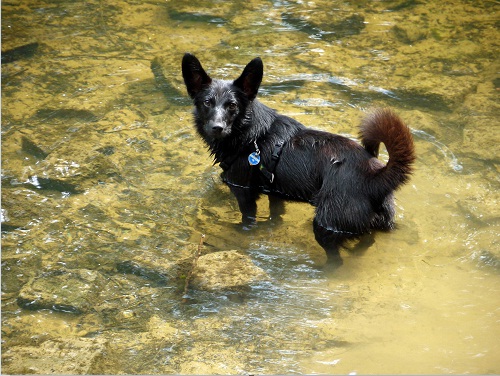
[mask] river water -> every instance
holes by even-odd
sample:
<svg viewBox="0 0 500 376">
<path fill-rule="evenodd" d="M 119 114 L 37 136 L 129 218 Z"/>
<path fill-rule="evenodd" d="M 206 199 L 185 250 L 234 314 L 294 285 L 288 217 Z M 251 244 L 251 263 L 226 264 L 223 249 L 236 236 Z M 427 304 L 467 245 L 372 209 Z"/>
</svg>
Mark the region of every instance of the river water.
<svg viewBox="0 0 500 376">
<path fill-rule="evenodd" d="M 38 1 L 2 2 L 2 364 L 4 373 L 182 373 L 186 374 L 323 373 L 500 373 L 499 141 L 499 9 L 498 1 L 264 1 L 230 2 L 213 0 L 165 1 Z M 239 230 L 237 206 L 191 123 L 191 105 L 182 82 L 180 63 L 184 52 L 195 53 L 212 76 L 235 79 L 252 57 L 261 56 L 266 71 L 259 95 L 261 102 L 312 127 L 355 137 L 360 120 L 371 107 L 390 106 L 411 126 L 417 149 L 416 170 L 410 182 L 396 193 L 397 229 L 358 243 L 349 243 L 342 253 L 344 264 L 338 269 L 322 266 L 325 257 L 312 235 L 313 207 L 291 202 L 280 226 L 267 224 L 265 199 L 260 200 L 259 227 L 249 232 Z M 178 285 L 150 272 L 125 273 L 131 259 L 153 266 L 191 256 L 196 248 L 205 233 L 204 252 L 238 250 L 270 277 L 243 294 L 192 290 L 186 302 Z M 51 303 L 62 297 L 73 304 L 27 305 L 25 297 L 32 293 Z"/>
</svg>

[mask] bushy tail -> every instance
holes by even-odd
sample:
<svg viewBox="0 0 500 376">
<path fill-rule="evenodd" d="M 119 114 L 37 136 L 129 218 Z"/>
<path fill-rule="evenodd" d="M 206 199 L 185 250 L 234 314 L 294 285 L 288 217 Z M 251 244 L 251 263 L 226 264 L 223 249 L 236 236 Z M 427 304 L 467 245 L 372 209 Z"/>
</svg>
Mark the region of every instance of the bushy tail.
<svg viewBox="0 0 500 376">
<path fill-rule="evenodd" d="M 412 166 L 415 160 L 415 155 L 413 139 L 410 130 L 399 117 L 392 111 L 388 109 L 378 109 L 368 116 L 361 124 L 361 141 L 365 149 L 375 157 L 377 157 L 380 143 L 384 143 L 389 155 L 389 160 L 387 164 L 381 168 L 372 165 L 372 174 L 382 194 L 391 192 L 408 181 L 412 171 Z"/>
</svg>

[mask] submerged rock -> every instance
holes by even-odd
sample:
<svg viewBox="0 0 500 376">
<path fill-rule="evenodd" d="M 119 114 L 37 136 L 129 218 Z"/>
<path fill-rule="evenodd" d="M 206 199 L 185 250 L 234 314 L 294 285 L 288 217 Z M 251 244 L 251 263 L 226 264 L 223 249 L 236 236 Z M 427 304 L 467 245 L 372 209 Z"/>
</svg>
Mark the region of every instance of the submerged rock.
<svg viewBox="0 0 500 376">
<path fill-rule="evenodd" d="M 21 138 L 22 142 L 22 151 L 28 154 L 33 156 L 38 159 L 42 160 L 46 158 L 49 154 L 26 136 L 22 136 Z"/>
<path fill-rule="evenodd" d="M 166 267 L 166 269 L 161 266 L 156 266 L 128 260 L 118 263 L 116 266 L 118 272 L 126 274 L 131 274 L 136 275 L 152 282 L 156 284 L 163 285 L 167 284 L 172 277 L 172 273 L 170 269 Z"/>
<path fill-rule="evenodd" d="M 331 41 L 346 37 L 360 34 L 365 27 L 365 20 L 363 15 L 354 14 L 344 18 L 333 20 L 331 18 L 326 22 L 322 22 L 318 23 L 301 18 L 298 18 L 291 14 L 287 13 L 283 13 L 282 18 L 285 23 L 300 31 L 319 38 Z"/>
<path fill-rule="evenodd" d="M 475 92 L 469 94 L 463 103 L 463 105 L 457 112 L 457 120 L 464 121 L 463 139 L 460 147 L 462 152 L 470 154 L 476 158 L 491 161 L 492 166 L 498 165 L 497 160 L 497 155 L 494 151 L 498 149 L 498 114 L 500 111 L 500 103 L 498 100 L 499 89 L 493 75 L 490 82 L 479 84 Z M 500 64 L 496 64 L 492 66 L 492 71 L 498 71 Z"/>
<path fill-rule="evenodd" d="M 105 349 L 105 341 L 97 338 L 70 338 L 62 340 L 48 340 L 44 342 L 39 346 L 15 346 L 2 353 L 2 367 L 4 372 L 11 374 L 83 374 L 96 373 L 95 366 L 100 358 L 104 355 Z"/>
<path fill-rule="evenodd" d="M 117 272 L 139 276 L 155 286 L 176 286 L 180 288 L 184 286 L 186 277 L 191 271 L 190 284 L 191 288 L 209 291 L 243 291 L 248 289 L 252 283 L 264 280 L 268 277 L 265 272 L 254 264 L 249 257 L 234 250 L 229 251 L 221 251 L 207 254 L 199 257 L 193 267 L 193 256 L 185 257 L 175 261 L 169 261 L 164 258 L 147 252 L 130 260 L 123 261 L 117 264 Z"/>
<path fill-rule="evenodd" d="M 31 270 L 40 268 L 42 261 L 40 256 L 32 253 L 23 253 L 21 254 L 16 254 L 7 256 L 3 255 L 1 265 L 2 277 L 1 281 L 2 291 L 3 294 L 13 293 L 19 291 L 23 285 L 27 283 L 32 275 Z"/>
<path fill-rule="evenodd" d="M 249 257 L 242 254 L 234 250 L 229 251 L 221 251 L 201 256 L 197 261 L 192 274 L 192 286 L 201 290 L 214 291 L 234 291 L 247 290 L 251 284 L 267 279 L 267 274 L 253 263 Z"/>
<path fill-rule="evenodd" d="M 1 64 L 11 63 L 16 61 L 25 59 L 30 58 L 34 56 L 39 46 L 39 42 L 35 42 L 27 44 L 7 50 L 1 52 Z"/>
<path fill-rule="evenodd" d="M 23 308 L 36 310 L 39 309 L 51 309 L 55 311 L 80 314 L 89 311 L 95 304 L 98 298 L 100 292 L 105 285 L 106 281 L 104 277 L 98 272 L 90 270 L 83 269 L 71 271 L 61 270 L 48 271 L 34 278 L 20 290 L 18 298 L 18 305 Z"/>
<path fill-rule="evenodd" d="M 68 122 L 68 120 L 83 122 L 95 122 L 100 118 L 90 111 L 84 109 L 64 108 L 41 108 L 36 111 L 35 117 L 40 119 L 44 121 L 52 121 L 56 120 L 63 122 Z"/>
<path fill-rule="evenodd" d="M 176 261 L 172 261 L 162 255 L 158 255 L 154 253 L 146 252 L 142 252 L 141 254 L 133 257 L 132 259 L 123 261 L 117 263 L 116 268 L 119 273 L 132 274 L 140 277 L 155 285 L 163 286 L 167 285 L 174 285 L 178 283 L 180 278 L 187 273 L 188 268 L 191 263 L 191 258 L 181 259 Z"/>
<path fill-rule="evenodd" d="M 448 110 L 454 107 L 463 101 L 466 96 L 474 90 L 476 83 L 467 77 L 446 76 L 440 73 L 430 72 L 419 72 L 412 75 L 408 69 L 406 74 L 412 77 L 399 82 L 400 86 L 392 88 L 397 97 L 409 103 L 414 107 L 429 108 L 439 110 Z"/>
<path fill-rule="evenodd" d="M 34 187 L 40 190 L 47 191 L 66 192 L 72 194 L 82 193 L 86 190 L 112 178 L 120 176 L 120 171 L 107 156 L 97 151 L 86 149 L 77 151 L 70 147 L 66 147 L 64 152 L 59 151 L 50 155 L 40 163 L 32 167 L 31 174 L 26 182 L 27 186 Z M 56 155 L 61 152 L 60 156 Z"/>
<path fill-rule="evenodd" d="M 401 42 L 405 44 L 411 44 L 423 40 L 427 38 L 427 31 L 417 26 L 419 25 L 410 24 L 408 25 L 396 25 L 391 29 L 397 39 Z"/>
</svg>

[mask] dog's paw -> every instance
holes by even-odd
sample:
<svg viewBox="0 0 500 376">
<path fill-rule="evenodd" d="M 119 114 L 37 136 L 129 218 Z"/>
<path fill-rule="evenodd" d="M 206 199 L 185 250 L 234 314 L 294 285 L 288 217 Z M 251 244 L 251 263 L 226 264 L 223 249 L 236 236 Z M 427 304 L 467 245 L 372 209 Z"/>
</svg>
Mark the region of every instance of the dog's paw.
<svg viewBox="0 0 500 376">
<path fill-rule="evenodd" d="M 249 231 L 257 227 L 257 221 L 255 217 L 247 217 L 243 218 L 241 223 L 240 226 L 241 230 L 245 231 Z"/>
<path fill-rule="evenodd" d="M 268 223 L 272 226 L 277 226 L 282 224 L 283 222 L 283 218 L 279 215 L 275 215 L 277 216 L 269 216 L 268 219 Z"/>
<path fill-rule="evenodd" d="M 327 253 L 327 257 L 326 268 L 330 270 L 334 270 L 342 266 L 343 264 L 343 260 L 341 256 L 340 257 L 340 253 L 336 252 L 337 253 Z"/>
<path fill-rule="evenodd" d="M 241 224 L 240 229 L 242 231 L 246 232 L 251 231 L 257 228 L 257 223 L 253 224 Z"/>
</svg>

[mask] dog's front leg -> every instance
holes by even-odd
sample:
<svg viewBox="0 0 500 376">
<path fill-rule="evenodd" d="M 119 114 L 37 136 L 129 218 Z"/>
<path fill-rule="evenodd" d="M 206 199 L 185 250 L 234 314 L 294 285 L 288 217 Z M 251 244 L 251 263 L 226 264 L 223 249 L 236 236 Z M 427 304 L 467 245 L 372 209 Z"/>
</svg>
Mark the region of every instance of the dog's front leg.
<svg viewBox="0 0 500 376">
<path fill-rule="evenodd" d="M 270 215 L 269 219 L 275 222 L 281 222 L 282 220 L 281 216 L 285 213 L 285 204 L 284 200 L 279 197 L 273 196 L 274 195 L 269 195 L 269 203 Z"/>
<path fill-rule="evenodd" d="M 234 186 L 230 188 L 237 200 L 242 217 L 243 229 L 248 230 L 252 227 L 256 225 L 256 221 L 257 207 L 256 201 L 258 197 L 258 192 L 246 187 L 234 187 Z"/>
</svg>

